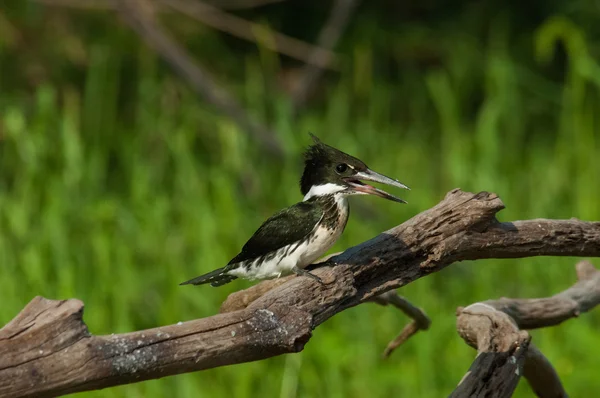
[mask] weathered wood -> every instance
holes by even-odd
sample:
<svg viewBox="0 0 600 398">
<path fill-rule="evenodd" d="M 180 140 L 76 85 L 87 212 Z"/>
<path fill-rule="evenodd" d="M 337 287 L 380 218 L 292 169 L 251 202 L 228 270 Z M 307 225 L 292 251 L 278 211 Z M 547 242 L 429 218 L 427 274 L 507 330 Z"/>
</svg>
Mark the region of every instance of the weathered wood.
<svg viewBox="0 0 600 398">
<path fill-rule="evenodd" d="M 539 219 L 501 223 L 494 216 L 505 207 L 502 201 L 493 193 L 482 192 L 474 194 L 455 189 L 447 194 L 445 199 L 434 207 L 417 215 L 404 223 L 340 254 L 332 257 L 330 261 L 340 265 L 335 269 L 346 267 L 353 269 L 355 277 L 361 284 L 359 303 L 386 291 L 403 286 L 430 273 L 438 271 L 456 261 L 496 258 L 520 258 L 534 256 L 598 256 L 600 252 L 600 222 L 584 222 L 576 219 L 564 220 Z M 262 282 L 245 290 L 232 293 L 222 305 L 221 312 L 244 308 L 284 282 L 275 280 Z"/>
<path fill-rule="evenodd" d="M 523 375 L 526 379 L 537 396 L 543 398 L 567 398 L 568 396 L 555 369 L 549 361 L 532 342 L 527 350 L 525 363 L 523 369 Z"/>
<path fill-rule="evenodd" d="M 340 311 L 372 299 L 385 292 L 405 285 L 457 261 L 498 257 L 502 258 L 544 255 L 600 256 L 600 223 L 574 220 L 539 220 L 499 223 L 494 215 L 505 207 L 496 195 L 485 192 L 475 194 L 454 190 L 439 204 L 402 224 L 362 244 L 347 250 L 313 271 L 326 283 L 321 284 L 309 278 L 288 276 L 284 281 L 270 282 L 277 287 L 253 295 L 262 284 L 231 296 L 228 300 L 236 310 L 206 318 L 137 332 L 108 336 L 90 336 L 82 320 L 82 304 L 76 300 L 57 302 L 37 298 L 12 322 L 0 331 L 0 397 L 44 397 L 102 388 L 170 375 L 266 358 L 281 354 L 300 351 L 310 338 L 312 329 Z"/>
<path fill-rule="evenodd" d="M 530 338 L 527 332 L 519 330 L 514 324 L 509 316 L 482 303 L 477 303 L 459 311 L 457 322 L 457 329 L 467 344 L 477 349 L 478 355 L 461 382 L 450 396 L 455 397 L 479 397 L 510 398 L 518 383 L 522 373 Z"/>
<path fill-rule="evenodd" d="M 528 299 L 519 299 L 503 298 L 496 300 L 490 300 L 483 302 L 509 315 L 521 329 L 532 329 L 556 325 L 564 321 L 577 316 L 582 313 L 586 312 L 600 304 L 600 274 L 589 261 L 581 261 L 576 266 L 578 282 L 568 289 L 554 296 L 548 298 Z"/>
<path fill-rule="evenodd" d="M 107 336 L 94 336 L 89 334 L 82 320 L 83 304 L 78 300 L 55 301 L 37 297 L 20 313 L 17 318 L 0 331 L 0 397 L 50 397 L 80 391 L 96 389 L 175 374 L 253 360 L 258 356 L 265 358 L 283 353 L 300 351 L 310 336 L 311 330 L 310 318 L 303 311 L 274 304 L 270 309 L 245 310 L 143 331 Z"/>
<path fill-rule="evenodd" d="M 549 298 L 527 299 L 517 299 L 505 298 L 477 303 L 457 310 L 457 327 L 459 334 L 467 344 L 478 350 L 478 355 L 468 372 L 452 395 L 458 397 L 484 396 L 497 397 L 510 397 L 521 376 L 525 376 L 535 393 L 541 398 L 567 398 L 566 393 L 555 370 L 547 359 L 533 344 L 529 344 L 530 336 L 522 330 L 556 325 L 568 319 L 576 317 L 600 304 L 600 273 L 589 261 L 581 261 L 576 266 L 578 282 L 564 291 Z"/>
</svg>

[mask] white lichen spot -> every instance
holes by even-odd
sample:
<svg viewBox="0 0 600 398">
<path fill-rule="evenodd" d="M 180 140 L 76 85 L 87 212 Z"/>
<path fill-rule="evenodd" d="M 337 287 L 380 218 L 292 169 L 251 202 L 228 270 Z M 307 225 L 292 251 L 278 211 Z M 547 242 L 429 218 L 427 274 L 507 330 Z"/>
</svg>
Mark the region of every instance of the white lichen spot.
<svg viewBox="0 0 600 398">
<path fill-rule="evenodd" d="M 509 359 L 512 364 L 516 364 L 517 360 L 516 361 L 516 357 L 512 356 L 509 358 Z"/>
<path fill-rule="evenodd" d="M 138 347 L 140 344 L 141 346 L 143 342 L 140 340 L 138 340 L 137 343 Z"/>
<path fill-rule="evenodd" d="M 286 328 L 284 328 L 280 327 L 276 329 L 278 333 L 281 333 L 285 335 L 288 335 L 288 332 Z"/>
<path fill-rule="evenodd" d="M 41 355 L 45 352 L 43 350 L 39 350 L 39 354 Z"/>
<path fill-rule="evenodd" d="M 519 367 L 517 367 L 515 371 L 515 373 L 518 377 L 520 373 Z"/>
<path fill-rule="evenodd" d="M 157 361 L 157 357 L 155 355 L 152 357 L 152 361 L 156 362 Z"/>
<path fill-rule="evenodd" d="M 257 310 L 257 312 L 266 314 L 267 315 L 271 317 L 274 317 L 274 313 L 272 311 L 265 309 L 261 309 Z"/>
<path fill-rule="evenodd" d="M 184 323 L 180 321 L 176 323 L 178 324 L 177 325 L 179 326 L 183 324 Z"/>
<path fill-rule="evenodd" d="M 140 336 L 143 338 L 145 338 L 145 335 L 143 334 Z"/>
<path fill-rule="evenodd" d="M 231 332 L 231 336 L 234 337 L 235 337 L 236 333 L 236 332 L 232 330 Z"/>
</svg>

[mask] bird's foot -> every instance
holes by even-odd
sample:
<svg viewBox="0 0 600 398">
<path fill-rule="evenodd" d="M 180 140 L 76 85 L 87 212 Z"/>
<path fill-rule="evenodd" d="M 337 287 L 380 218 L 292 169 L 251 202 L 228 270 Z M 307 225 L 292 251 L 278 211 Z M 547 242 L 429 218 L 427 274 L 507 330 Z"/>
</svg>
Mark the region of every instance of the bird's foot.
<svg viewBox="0 0 600 398">
<path fill-rule="evenodd" d="M 316 281 L 321 284 L 325 284 L 324 283 L 321 278 L 303 269 L 298 267 L 294 267 L 293 270 L 294 273 L 299 276 L 305 276 L 310 278 Z"/>
</svg>

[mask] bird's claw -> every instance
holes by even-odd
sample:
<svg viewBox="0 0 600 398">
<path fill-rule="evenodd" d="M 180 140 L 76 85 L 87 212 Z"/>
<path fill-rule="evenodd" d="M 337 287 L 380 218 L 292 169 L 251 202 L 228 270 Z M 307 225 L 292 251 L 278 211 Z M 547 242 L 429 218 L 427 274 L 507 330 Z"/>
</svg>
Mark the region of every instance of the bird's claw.
<svg viewBox="0 0 600 398">
<path fill-rule="evenodd" d="M 305 276 L 310 278 L 314 280 L 323 285 L 324 283 L 321 278 L 303 269 L 296 267 L 292 270 L 299 276 Z"/>
<path fill-rule="evenodd" d="M 316 281 L 322 285 L 324 284 L 324 283 L 321 278 L 309 272 L 307 272 L 305 276 L 307 276 L 311 278 Z"/>
</svg>

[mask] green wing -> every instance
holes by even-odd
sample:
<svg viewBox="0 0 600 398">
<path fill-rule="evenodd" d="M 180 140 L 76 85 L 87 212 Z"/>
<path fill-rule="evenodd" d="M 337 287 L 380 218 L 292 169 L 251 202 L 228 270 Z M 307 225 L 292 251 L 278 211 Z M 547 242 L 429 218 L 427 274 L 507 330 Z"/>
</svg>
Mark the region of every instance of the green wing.
<svg viewBox="0 0 600 398">
<path fill-rule="evenodd" d="M 265 221 L 243 247 L 240 253 L 228 263 L 233 264 L 252 259 L 265 255 L 287 245 L 300 241 L 308 235 L 323 216 L 323 210 L 319 204 L 311 201 L 312 202 L 300 202 L 277 213 Z"/>
</svg>

